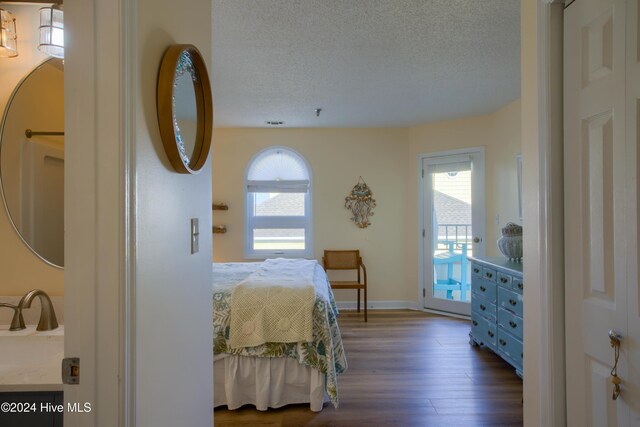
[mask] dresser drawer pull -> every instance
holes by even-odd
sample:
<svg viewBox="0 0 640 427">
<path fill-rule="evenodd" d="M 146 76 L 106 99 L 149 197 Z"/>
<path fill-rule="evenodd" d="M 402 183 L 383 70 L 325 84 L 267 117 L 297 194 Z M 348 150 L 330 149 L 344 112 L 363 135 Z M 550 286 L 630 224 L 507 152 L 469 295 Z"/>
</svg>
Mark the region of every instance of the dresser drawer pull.
<svg viewBox="0 0 640 427">
<path fill-rule="evenodd" d="M 500 280 L 503 284 L 506 284 L 508 281 L 509 280 L 505 277 L 501 277 Z"/>
<path fill-rule="evenodd" d="M 501 339 L 499 341 L 500 345 L 505 346 L 507 345 L 505 344 L 507 344 L 505 340 Z"/>
<path fill-rule="evenodd" d="M 479 305 L 481 306 L 479 306 L 482 311 L 485 311 L 486 310 L 486 306 L 482 304 Z"/>
<path fill-rule="evenodd" d="M 474 273 L 479 273 L 480 271 L 480 269 L 479 268 L 475 268 L 473 269 Z"/>
<path fill-rule="evenodd" d="M 487 332 L 490 337 L 494 337 L 495 334 L 491 331 L 487 331 Z"/>
<path fill-rule="evenodd" d="M 510 319 L 509 324 L 510 326 L 515 329 L 518 326 L 517 323 L 511 320 Z"/>
<path fill-rule="evenodd" d="M 479 325 L 478 324 L 478 322 L 476 320 L 472 320 L 472 324 L 475 326 Z"/>
<path fill-rule="evenodd" d="M 484 274 L 486 275 L 485 276 L 490 279 L 493 278 L 493 274 L 489 272 L 488 272 Z"/>
<path fill-rule="evenodd" d="M 509 303 L 511 306 L 515 306 L 517 305 L 517 301 L 512 299 L 509 299 Z"/>
<path fill-rule="evenodd" d="M 523 283 L 518 283 L 517 286 L 519 290 L 523 290 Z"/>
<path fill-rule="evenodd" d="M 481 285 L 480 287 L 479 287 L 482 292 L 485 292 L 486 291 L 486 287 L 485 287 Z"/>
</svg>

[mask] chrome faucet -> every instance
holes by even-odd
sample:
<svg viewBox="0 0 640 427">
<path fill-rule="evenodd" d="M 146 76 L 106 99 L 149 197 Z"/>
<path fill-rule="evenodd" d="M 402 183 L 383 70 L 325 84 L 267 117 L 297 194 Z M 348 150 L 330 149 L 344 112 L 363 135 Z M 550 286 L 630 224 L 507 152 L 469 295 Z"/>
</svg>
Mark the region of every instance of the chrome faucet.
<svg viewBox="0 0 640 427">
<path fill-rule="evenodd" d="M 48 295 L 44 291 L 37 289 L 33 289 L 23 296 L 18 305 L 18 309 L 30 308 L 33 300 L 37 295 L 40 299 L 41 305 L 41 313 L 38 325 L 37 324 L 36 330 L 41 331 L 52 330 L 57 328 L 58 324 L 53 307 L 52 303 Z"/>
<path fill-rule="evenodd" d="M 14 313 L 9 330 L 14 331 L 21 330 L 26 328 L 23 317 L 21 308 L 22 307 L 6 303 L 0 303 L 0 307 L 5 307 L 13 309 Z"/>
</svg>

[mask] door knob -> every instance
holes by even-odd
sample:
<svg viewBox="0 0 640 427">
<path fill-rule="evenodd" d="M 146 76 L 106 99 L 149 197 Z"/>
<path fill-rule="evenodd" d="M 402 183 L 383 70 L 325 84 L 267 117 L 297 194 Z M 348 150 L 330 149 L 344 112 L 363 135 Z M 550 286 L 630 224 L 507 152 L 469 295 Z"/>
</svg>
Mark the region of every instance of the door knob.
<svg viewBox="0 0 640 427">
<path fill-rule="evenodd" d="M 611 371 L 611 380 L 614 386 L 612 397 L 613 400 L 617 400 L 620 394 L 621 390 L 621 379 L 617 375 L 617 368 L 619 356 L 620 342 L 623 337 L 615 332 L 616 331 L 611 330 L 608 333 L 609 338 L 611 347 L 614 349 L 614 365 Z"/>
<path fill-rule="evenodd" d="M 482 238 L 480 237 L 474 237 L 473 239 L 473 243 L 478 243 L 482 242 Z"/>
</svg>

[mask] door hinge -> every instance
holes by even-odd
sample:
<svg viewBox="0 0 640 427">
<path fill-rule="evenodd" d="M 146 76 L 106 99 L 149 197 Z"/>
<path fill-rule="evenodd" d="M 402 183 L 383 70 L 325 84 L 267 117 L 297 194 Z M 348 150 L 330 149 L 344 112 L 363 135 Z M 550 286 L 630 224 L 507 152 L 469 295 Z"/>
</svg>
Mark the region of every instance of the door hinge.
<svg viewBox="0 0 640 427">
<path fill-rule="evenodd" d="M 62 359 L 62 384 L 68 384 L 75 385 L 79 384 L 80 366 L 80 358 L 75 357 L 71 357 Z"/>
<path fill-rule="evenodd" d="M 422 178 L 424 178 L 424 169 L 422 169 Z"/>
<path fill-rule="evenodd" d="M 423 288 L 423 297 L 426 297 L 426 290 L 427 289 Z"/>
<path fill-rule="evenodd" d="M 422 236 L 423 238 L 426 237 L 425 229 L 423 229 L 422 232 Z"/>
</svg>

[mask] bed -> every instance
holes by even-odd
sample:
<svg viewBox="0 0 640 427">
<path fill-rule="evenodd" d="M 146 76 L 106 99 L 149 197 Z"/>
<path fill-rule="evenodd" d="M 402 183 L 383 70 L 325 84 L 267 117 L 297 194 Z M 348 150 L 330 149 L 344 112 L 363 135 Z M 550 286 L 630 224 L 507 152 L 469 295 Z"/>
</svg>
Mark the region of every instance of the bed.
<svg viewBox="0 0 640 427">
<path fill-rule="evenodd" d="M 267 342 L 258 346 L 237 347 L 231 346 L 231 310 L 232 294 L 239 284 L 259 272 L 263 263 L 213 263 L 213 323 L 214 345 L 214 407 L 225 405 L 230 409 L 236 409 L 247 404 L 253 404 L 259 411 L 291 404 L 309 403 L 311 410 L 317 412 L 321 410 L 325 401 L 330 400 L 335 407 L 339 406 L 337 376 L 346 370 L 347 365 L 337 320 L 338 310 L 325 272 L 317 262 L 313 265 L 312 334 L 312 340 L 286 343 L 278 342 Z"/>
</svg>

